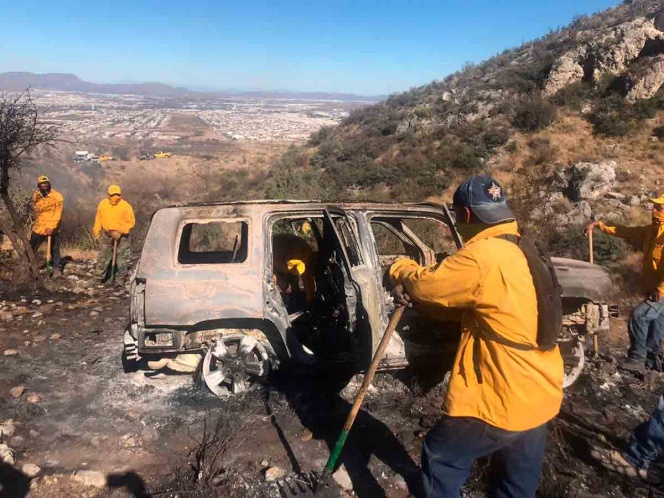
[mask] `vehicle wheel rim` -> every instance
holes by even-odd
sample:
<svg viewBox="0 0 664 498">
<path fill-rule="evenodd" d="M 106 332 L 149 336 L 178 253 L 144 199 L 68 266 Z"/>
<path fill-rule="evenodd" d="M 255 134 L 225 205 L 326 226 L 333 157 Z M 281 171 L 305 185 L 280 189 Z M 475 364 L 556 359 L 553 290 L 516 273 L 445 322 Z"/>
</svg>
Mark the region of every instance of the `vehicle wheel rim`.
<svg viewBox="0 0 664 498">
<path fill-rule="evenodd" d="M 269 357 L 265 348 L 256 338 L 245 335 L 235 334 L 221 338 L 208 349 L 204 359 L 202 373 L 203 379 L 210 390 L 217 396 L 224 396 L 230 393 L 239 394 L 265 379 L 269 371 Z"/>
<path fill-rule="evenodd" d="M 566 388 L 572 385 L 579 377 L 584 367 L 585 361 L 585 354 L 583 344 L 577 341 L 574 345 L 563 351 L 564 371 L 564 377 L 563 388 Z"/>
</svg>

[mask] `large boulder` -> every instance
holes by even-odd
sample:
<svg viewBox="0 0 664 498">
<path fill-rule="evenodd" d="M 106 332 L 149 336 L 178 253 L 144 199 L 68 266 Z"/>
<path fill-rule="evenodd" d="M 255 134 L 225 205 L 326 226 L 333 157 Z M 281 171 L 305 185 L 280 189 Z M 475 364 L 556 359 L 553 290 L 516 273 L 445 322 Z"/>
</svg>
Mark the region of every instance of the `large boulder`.
<svg viewBox="0 0 664 498">
<path fill-rule="evenodd" d="M 599 163 L 581 162 L 574 165 L 566 169 L 556 171 L 552 179 L 552 187 L 561 192 L 568 198 L 574 202 L 578 202 L 582 200 L 595 200 L 600 198 L 612 190 L 616 182 L 616 175 L 617 163 L 613 160 L 607 160 Z"/>
<path fill-rule="evenodd" d="M 577 37 L 580 43 L 577 47 L 564 54 L 554 62 L 543 92 L 545 96 L 552 95 L 567 85 L 587 79 L 596 82 L 602 74 L 611 74 L 618 76 L 625 72 L 630 64 L 638 59 L 647 43 L 656 40 L 664 40 L 664 33 L 655 27 L 655 20 L 642 17 L 634 20 L 601 30 L 593 30 L 587 33 L 583 32 L 579 33 Z"/>
<path fill-rule="evenodd" d="M 633 103 L 639 100 L 652 98 L 658 91 L 664 82 L 664 55 L 659 55 L 647 59 L 647 63 L 641 64 L 637 71 L 630 71 L 626 77 L 628 88 L 626 96 L 626 102 Z"/>
<path fill-rule="evenodd" d="M 580 225 L 585 225 L 591 219 L 592 213 L 592 209 L 588 202 L 583 201 L 576 204 L 573 209 L 568 212 L 557 215 L 556 221 L 559 226 Z"/>
</svg>

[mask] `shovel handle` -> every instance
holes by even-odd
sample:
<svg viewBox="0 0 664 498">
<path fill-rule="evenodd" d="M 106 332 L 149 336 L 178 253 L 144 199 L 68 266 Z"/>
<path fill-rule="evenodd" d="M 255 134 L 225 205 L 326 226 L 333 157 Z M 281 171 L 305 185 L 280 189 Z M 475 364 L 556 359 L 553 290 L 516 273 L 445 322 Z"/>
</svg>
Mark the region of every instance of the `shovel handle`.
<svg viewBox="0 0 664 498">
<path fill-rule="evenodd" d="M 47 269 L 50 269 L 51 265 L 52 258 L 51 254 L 52 244 L 52 239 L 51 235 L 48 235 L 47 238 L 46 262 Z"/>
<path fill-rule="evenodd" d="M 364 398 L 380 362 L 384 355 L 391 337 L 399 322 L 406 308 L 402 306 L 396 309 L 391 318 L 384 334 L 372 360 L 370 367 L 366 372 L 362 384 L 339 437 L 324 469 L 323 476 L 331 474 L 341 453 L 348 435 L 361 406 Z"/>
<path fill-rule="evenodd" d="M 588 233 L 589 254 L 589 262 L 594 265 L 594 257 L 593 236 L 593 232 L 591 229 Z"/>
</svg>

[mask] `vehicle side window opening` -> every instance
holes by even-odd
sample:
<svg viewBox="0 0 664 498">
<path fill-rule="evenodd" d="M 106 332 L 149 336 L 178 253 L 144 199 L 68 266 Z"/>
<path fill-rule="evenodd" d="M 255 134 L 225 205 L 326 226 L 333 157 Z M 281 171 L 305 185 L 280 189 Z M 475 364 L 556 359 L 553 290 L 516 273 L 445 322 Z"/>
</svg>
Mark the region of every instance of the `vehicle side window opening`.
<svg viewBox="0 0 664 498">
<path fill-rule="evenodd" d="M 413 259 L 419 263 L 424 265 L 424 256 L 414 243 L 404 234 L 401 228 L 401 220 L 397 218 L 373 218 L 370 224 L 378 253 L 380 266 L 386 269 L 400 257 L 407 257 Z"/>
<path fill-rule="evenodd" d="M 331 226 L 320 215 L 298 218 L 284 218 L 274 221 L 271 227 L 272 259 L 270 270 L 292 324 L 293 331 L 298 340 L 318 356 L 337 359 L 352 350 L 349 332 L 350 323 L 345 291 L 350 279 L 341 260 L 339 243 L 347 245 L 347 240 L 338 241 Z M 342 239 L 353 237 L 351 231 L 341 235 L 344 218 L 332 216 L 332 220 Z M 304 262 L 304 271 L 301 275 L 294 266 L 287 263 L 294 259 Z M 360 263 L 359 248 L 352 247 L 354 256 L 348 258 Z"/>
<path fill-rule="evenodd" d="M 217 221 L 186 223 L 182 229 L 178 251 L 178 263 L 183 264 L 236 264 L 245 262 L 248 254 L 248 223 L 244 221 L 228 221 L 221 220 Z"/>
<path fill-rule="evenodd" d="M 370 223 L 381 267 L 386 268 L 400 257 L 408 257 L 423 265 L 429 265 L 440 261 L 456 251 L 457 247 L 450 227 L 442 221 L 434 218 L 414 217 L 381 217 L 371 218 Z"/>
<path fill-rule="evenodd" d="M 349 221 L 341 217 L 334 218 L 335 225 L 341 237 L 341 242 L 344 246 L 348 256 L 350 264 L 353 267 L 358 266 L 362 264 L 362 259 L 359 250 L 359 246 L 351 226 L 350 226 Z"/>
<path fill-rule="evenodd" d="M 307 303 L 314 302 L 316 290 L 316 274 L 318 265 L 319 249 L 319 244 L 310 219 L 282 219 L 275 222 L 272 227 L 272 267 L 273 277 L 282 295 L 283 300 L 290 314 L 304 310 Z"/>
<path fill-rule="evenodd" d="M 447 224 L 439 220 L 432 218 L 406 218 L 401 221 L 409 229 L 427 246 L 437 254 L 451 255 L 458 249 L 451 229 Z"/>
</svg>

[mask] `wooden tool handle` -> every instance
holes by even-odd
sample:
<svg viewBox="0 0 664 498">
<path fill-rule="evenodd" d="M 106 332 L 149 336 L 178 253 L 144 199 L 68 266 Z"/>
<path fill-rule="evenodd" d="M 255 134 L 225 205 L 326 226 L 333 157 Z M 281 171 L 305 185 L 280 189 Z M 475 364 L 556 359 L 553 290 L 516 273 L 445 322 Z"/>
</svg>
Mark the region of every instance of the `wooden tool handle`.
<svg viewBox="0 0 664 498">
<path fill-rule="evenodd" d="M 589 254 L 589 262 L 594 265 L 594 257 L 593 236 L 593 232 L 591 229 L 588 233 Z"/>
<path fill-rule="evenodd" d="M 342 431 L 328 460 L 323 473 L 327 475 L 331 474 L 341 453 L 347 437 L 362 404 L 367 391 L 372 381 L 379 364 L 384 355 L 392 335 L 398 324 L 406 308 L 402 306 L 396 309 L 390 320 L 386 330 L 376 351 L 370 366 L 365 374 L 364 379 L 350 412 L 347 418 Z"/>
</svg>

